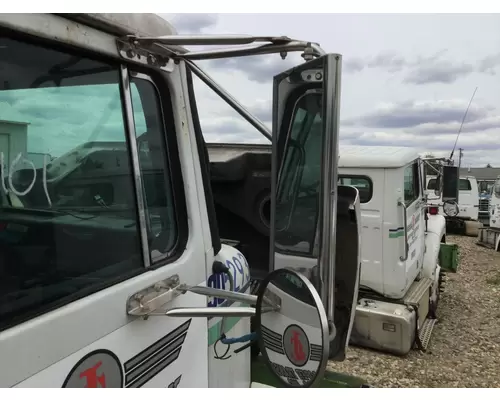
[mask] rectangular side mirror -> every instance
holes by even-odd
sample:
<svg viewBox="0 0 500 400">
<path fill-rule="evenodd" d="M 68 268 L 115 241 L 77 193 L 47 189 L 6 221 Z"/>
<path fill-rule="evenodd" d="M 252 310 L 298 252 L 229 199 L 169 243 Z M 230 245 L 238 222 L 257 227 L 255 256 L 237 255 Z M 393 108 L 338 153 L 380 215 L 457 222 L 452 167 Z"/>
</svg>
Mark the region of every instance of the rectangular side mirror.
<svg viewBox="0 0 500 400">
<path fill-rule="evenodd" d="M 343 359 L 349 338 L 355 310 L 354 306 L 358 290 L 359 256 L 358 241 L 352 238 L 358 237 L 357 224 L 349 224 L 350 250 L 341 254 L 353 258 L 336 265 L 339 250 L 335 248 L 340 239 L 336 233 L 340 220 L 343 225 L 349 220 L 349 209 L 356 201 L 357 195 L 350 192 L 338 205 L 338 142 L 340 95 L 340 79 L 341 57 L 335 54 L 329 54 L 308 62 L 275 76 L 273 92 L 273 144 L 271 198 L 270 269 L 289 268 L 298 270 L 308 277 L 320 294 L 328 319 L 335 328 L 330 331 L 336 333 L 330 339 L 330 359 Z M 348 235 L 346 230 L 338 235 Z M 338 285 L 342 285 L 342 290 L 338 290 Z"/>
<path fill-rule="evenodd" d="M 443 166 L 442 175 L 442 201 L 455 201 L 458 203 L 459 192 L 458 188 L 459 180 L 459 171 L 458 167 L 452 166 Z"/>
</svg>

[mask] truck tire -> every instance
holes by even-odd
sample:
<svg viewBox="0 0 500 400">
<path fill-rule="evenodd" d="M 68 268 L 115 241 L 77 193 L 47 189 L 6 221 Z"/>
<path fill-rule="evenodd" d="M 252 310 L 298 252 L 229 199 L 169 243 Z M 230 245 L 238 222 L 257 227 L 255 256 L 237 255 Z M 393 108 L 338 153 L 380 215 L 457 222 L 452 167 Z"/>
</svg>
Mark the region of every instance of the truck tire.
<svg viewBox="0 0 500 400">
<path fill-rule="evenodd" d="M 252 224 L 259 233 L 268 237 L 270 233 L 270 219 L 271 203 L 270 192 L 266 190 L 259 193 L 254 202 L 253 211 L 253 220 Z"/>
</svg>

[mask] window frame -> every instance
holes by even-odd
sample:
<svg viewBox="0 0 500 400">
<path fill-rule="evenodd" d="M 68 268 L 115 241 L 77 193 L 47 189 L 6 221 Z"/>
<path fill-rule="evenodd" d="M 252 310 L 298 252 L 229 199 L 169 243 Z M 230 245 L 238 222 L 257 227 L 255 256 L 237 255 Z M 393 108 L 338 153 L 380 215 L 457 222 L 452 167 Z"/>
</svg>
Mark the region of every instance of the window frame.
<svg viewBox="0 0 500 400">
<path fill-rule="evenodd" d="M 369 196 L 368 200 L 364 201 L 362 201 L 361 196 L 359 196 L 360 200 L 360 204 L 365 204 L 369 203 L 372 199 L 374 190 L 373 183 L 372 179 L 368 176 L 367 175 L 347 174 L 339 174 L 338 177 L 339 180 L 344 178 L 351 179 L 363 179 L 367 181 L 369 185 L 370 190 L 369 192 Z M 347 185 L 341 184 L 344 186 L 351 186 L 355 187 L 357 186 L 351 185 Z"/>
<path fill-rule="evenodd" d="M 181 166 L 176 131 L 176 127 L 171 94 L 172 92 L 166 80 L 159 75 L 155 77 L 154 73 L 135 66 L 128 68 L 124 66 L 127 71 L 127 82 L 130 94 L 131 115 L 133 123 L 133 132 L 129 133 L 131 143 L 133 134 L 135 150 L 130 156 L 137 157 L 137 173 L 133 165 L 134 178 L 140 177 L 140 188 L 144 189 L 139 161 L 139 150 L 137 146 L 137 136 L 133 111 L 132 90 L 131 92 L 132 82 L 136 79 L 144 80 L 152 84 L 158 101 L 159 113 L 158 117 L 161 122 L 162 136 L 162 144 L 165 149 L 166 163 L 164 172 L 168 173 L 170 180 L 172 198 L 177 230 L 176 243 L 168 253 L 162 255 L 157 258 L 153 258 L 147 238 L 147 230 L 145 193 L 143 189 L 136 195 L 141 198 L 145 213 L 139 213 L 139 220 L 144 216 L 144 226 L 146 236 L 141 241 L 143 245 L 144 257 L 149 256 L 150 265 L 144 264 L 147 269 L 157 269 L 178 259 L 182 254 L 188 239 L 187 207 Z M 169 105 L 166 111 L 164 105 Z M 168 136 L 168 132 L 174 133 Z M 161 91 L 158 85 L 162 86 Z M 167 185 L 168 181 L 164 181 Z"/>
<path fill-rule="evenodd" d="M 203 135 L 198 109 L 196 96 L 193 79 L 193 74 L 188 65 L 185 66 L 187 85 L 187 91 L 189 100 L 189 104 L 198 154 L 204 188 L 205 200 L 206 205 L 213 251 L 215 256 L 219 253 L 222 248 L 222 242 L 219 233 L 214 197 L 211 184 L 210 163 L 209 155 Z"/>
<path fill-rule="evenodd" d="M 58 298 L 42 305 L 37 305 L 5 321 L 0 324 L 0 333 L 70 304 L 141 275 L 148 271 L 164 267 L 174 262 L 182 256 L 189 235 L 186 198 L 177 138 L 177 126 L 174 114 L 172 93 L 167 77 L 160 72 L 142 65 L 129 62 L 120 58 L 94 51 L 81 47 L 77 47 L 55 40 L 36 36 L 0 26 L 0 34 L 4 37 L 48 50 L 58 51 L 68 55 L 83 57 L 112 66 L 117 71 L 122 116 L 124 123 L 124 137 L 130 164 L 131 181 L 134 186 L 135 198 L 134 197 L 136 220 L 139 226 L 139 246 L 142 252 L 142 260 L 133 271 L 126 271 L 108 278 L 96 284 L 84 288 L 75 293 Z M 138 204 L 142 201 L 142 210 L 144 211 L 144 195 L 142 191 L 142 180 L 140 175 L 139 160 L 132 103 L 131 82 L 131 71 L 146 75 L 155 88 L 160 109 L 160 117 L 163 127 L 163 134 L 171 181 L 171 189 L 177 221 L 177 242 L 167 257 L 163 257 L 155 263 L 150 263 L 150 251 L 148 243 L 142 236 L 141 230 L 145 225 L 146 219 Z"/>
<path fill-rule="evenodd" d="M 420 177 L 420 170 L 418 160 L 416 160 L 409 164 L 406 165 L 403 170 L 403 194 L 404 202 L 407 207 L 411 205 L 418 200 L 421 195 L 420 180 L 419 175 Z M 414 191 L 413 198 L 407 200 L 405 197 L 405 192 L 404 188 L 405 184 L 405 173 L 408 168 L 412 168 L 412 186 Z"/>
</svg>

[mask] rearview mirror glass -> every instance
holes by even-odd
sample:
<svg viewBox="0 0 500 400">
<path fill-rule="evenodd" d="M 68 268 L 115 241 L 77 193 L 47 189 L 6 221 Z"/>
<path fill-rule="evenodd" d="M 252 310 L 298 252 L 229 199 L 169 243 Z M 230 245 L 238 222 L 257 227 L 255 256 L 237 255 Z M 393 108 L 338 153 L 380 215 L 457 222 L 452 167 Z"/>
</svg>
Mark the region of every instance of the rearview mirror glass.
<svg viewBox="0 0 500 400">
<path fill-rule="evenodd" d="M 458 167 L 452 166 L 443 166 L 442 175 L 442 198 L 443 202 L 450 201 L 454 201 L 458 203 L 458 193 L 459 174 Z"/>
<path fill-rule="evenodd" d="M 319 295 L 311 283 L 303 274 L 287 269 L 278 269 L 268 275 L 259 288 L 256 306 L 257 331 L 259 339 L 259 346 L 263 357 L 273 374 L 287 387 L 308 387 L 313 386 L 321 380 L 326 369 L 329 351 L 329 334 L 327 317 Z"/>
<path fill-rule="evenodd" d="M 443 203 L 443 211 L 447 217 L 454 217 L 458 215 L 459 211 L 459 209 L 458 204 L 454 201 L 452 200 L 448 200 Z"/>
</svg>

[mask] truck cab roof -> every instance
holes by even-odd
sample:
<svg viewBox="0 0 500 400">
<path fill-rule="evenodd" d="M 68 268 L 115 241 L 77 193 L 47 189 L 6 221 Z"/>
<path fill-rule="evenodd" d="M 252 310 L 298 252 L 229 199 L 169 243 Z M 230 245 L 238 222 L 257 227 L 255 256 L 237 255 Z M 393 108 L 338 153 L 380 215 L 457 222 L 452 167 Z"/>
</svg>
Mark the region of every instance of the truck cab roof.
<svg viewBox="0 0 500 400">
<path fill-rule="evenodd" d="M 420 157 L 418 153 L 414 148 L 390 146 L 366 146 L 340 145 L 339 152 L 340 155 L 338 167 L 340 168 L 397 168 L 402 167 Z"/>
<path fill-rule="evenodd" d="M 113 35 L 120 36 L 132 34 L 152 37 L 178 35 L 172 24 L 155 13 L 76 13 L 74 14 L 57 14 L 65 18 L 83 23 L 88 26 L 101 30 Z"/>
<path fill-rule="evenodd" d="M 414 148 L 390 146 L 368 146 L 340 145 L 339 150 L 340 157 L 338 167 L 343 168 L 397 168 L 402 167 L 420 157 L 418 153 Z M 248 153 L 271 154 L 271 144 L 221 143 L 207 143 L 210 158 L 210 162 L 221 163 L 236 159 Z"/>
</svg>

